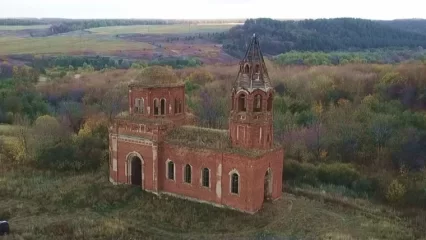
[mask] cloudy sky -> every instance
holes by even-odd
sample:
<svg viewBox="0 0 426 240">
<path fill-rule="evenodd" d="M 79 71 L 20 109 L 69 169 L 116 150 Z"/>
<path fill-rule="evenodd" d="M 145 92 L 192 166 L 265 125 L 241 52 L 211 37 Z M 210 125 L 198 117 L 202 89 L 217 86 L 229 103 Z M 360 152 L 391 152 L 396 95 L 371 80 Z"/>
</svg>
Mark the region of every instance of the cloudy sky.
<svg viewBox="0 0 426 240">
<path fill-rule="evenodd" d="M 0 9 L 0 18 L 17 17 L 34 17 L 38 18 L 45 17 L 74 18 L 138 18 L 189 19 L 199 18 L 203 19 L 226 18 L 254 18 L 259 17 L 282 18 L 319 18 L 352 17 L 375 19 L 420 18 L 426 18 L 426 2 L 419 0 L 393 0 L 389 1 L 381 0 L 293 0 L 176 0 L 1 0 Z"/>
</svg>

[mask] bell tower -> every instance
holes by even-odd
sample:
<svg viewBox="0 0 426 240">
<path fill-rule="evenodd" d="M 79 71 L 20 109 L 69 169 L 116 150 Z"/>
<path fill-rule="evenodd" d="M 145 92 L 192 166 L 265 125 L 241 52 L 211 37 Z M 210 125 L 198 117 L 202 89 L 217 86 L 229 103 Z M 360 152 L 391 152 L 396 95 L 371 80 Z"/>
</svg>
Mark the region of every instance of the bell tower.
<svg viewBox="0 0 426 240">
<path fill-rule="evenodd" d="M 237 147 L 253 149 L 270 149 L 273 145 L 273 114 L 272 103 L 274 94 L 274 90 L 271 85 L 267 70 L 260 47 L 258 39 L 254 33 L 246 52 L 244 58 L 240 61 L 238 74 L 233 86 L 231 94 L 231 110 L 229 128 L 230 136 L 233 146 Z"/>
</svg>

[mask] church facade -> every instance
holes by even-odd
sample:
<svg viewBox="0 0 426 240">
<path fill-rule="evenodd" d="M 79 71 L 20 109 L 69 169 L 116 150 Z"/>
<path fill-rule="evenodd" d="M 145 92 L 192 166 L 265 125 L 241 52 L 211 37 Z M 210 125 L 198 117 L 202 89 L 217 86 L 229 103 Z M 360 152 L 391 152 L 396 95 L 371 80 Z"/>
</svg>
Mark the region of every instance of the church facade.
<svg viewBox="0 0 426 240">
<path fill-rule="evenodd" d="M 279 199 L 282 193 L 283 151 L 281 146 L 274 145 L 273 128 L 273 108 L 272 103 L 274 94 L 257 37 L 253 36 L 244 57 L 239 65 L 237 77 L 229 94 L 231 103 L 229 123 L 229 130 L 210 129 L 193 126 L 186 110 L 184 85 L 173 73 L 165 74 L 152 67 L 150 74 L 129 85 L 129 111 L 117 116 L 109 130 L 110 156 L 110 182 L 117 184 L 130 184 L 140 186 L 143 190 L 157 194 L 166 194 L 191 200 L 206 203 L 250 213 L 254 213 L 261 209 L 265 201 Z"/>
</svg>

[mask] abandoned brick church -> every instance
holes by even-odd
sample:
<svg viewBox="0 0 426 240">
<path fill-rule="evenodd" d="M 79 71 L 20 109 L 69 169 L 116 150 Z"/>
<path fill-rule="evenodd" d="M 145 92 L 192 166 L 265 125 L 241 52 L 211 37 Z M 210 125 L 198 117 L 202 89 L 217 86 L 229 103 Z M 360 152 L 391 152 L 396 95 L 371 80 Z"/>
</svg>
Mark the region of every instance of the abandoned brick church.
<svg viewBox="0 0 426 240">
<path fill-rule="evenodd" d="M 249 45 L 244 58 L 240 63 L 237 77 L 230 92 L 231 105 L 229 123 L 229 131 L 192 126 L 186 110 L 184 85 L 171 70 L 168 74 L 156 72 L 154 67 L 150 77 L 140 77 L 130 84 L 128 93 L 129 111 L 119 114 L 110 128 L 110 182 L 137 185 L 145 190 L 157 194 L 166 194 L 191 200 L 234 209 L 250 213 L 254 213 L 262 208 L 263 202 L 280 198 L 282 191 L 283 149 L 279 146 L 274 145 L 273 128 L 273 100 L 274 94 L 257 37 L 254 35 Z"/>
</svg>

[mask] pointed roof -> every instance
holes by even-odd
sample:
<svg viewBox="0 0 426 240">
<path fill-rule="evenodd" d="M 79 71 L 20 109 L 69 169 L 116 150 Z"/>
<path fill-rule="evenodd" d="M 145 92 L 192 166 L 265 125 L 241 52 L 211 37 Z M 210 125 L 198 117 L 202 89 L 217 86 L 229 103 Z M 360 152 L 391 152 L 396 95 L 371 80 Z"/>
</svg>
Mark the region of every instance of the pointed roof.
<svg viewBox="0 0 426 240">
<path fill-rule="evenodd" d="M 245 89 L 251 92 L 257 89 L 261 89 L 267 91 L 271 86 L 270 80 L 264 60 L 263 55 L 261 51 L 259 41 L 256 35 L 254 33 L 251 41 L 247 49 L 244 58 L 240 62 L 240 66 L 238 74 L 236 79 L 234 83 L 234 87 L 236 90 L 241 89 Z"/>
</svg>

